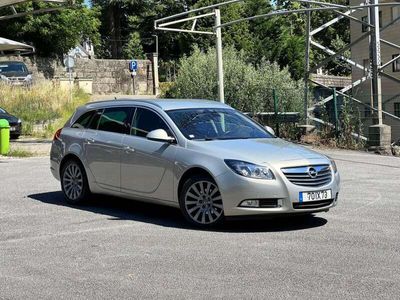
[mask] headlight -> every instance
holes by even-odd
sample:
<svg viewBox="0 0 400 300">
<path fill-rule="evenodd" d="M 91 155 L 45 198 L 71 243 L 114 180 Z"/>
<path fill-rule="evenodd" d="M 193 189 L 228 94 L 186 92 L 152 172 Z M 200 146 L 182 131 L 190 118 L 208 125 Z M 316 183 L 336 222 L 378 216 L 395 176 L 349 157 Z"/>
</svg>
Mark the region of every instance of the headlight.
<svg viewBox="0 0 400 300">
<path fill-rule="evenodd" d="M 32 81 L 32 75 L 27 75 L 25 79 L 25 81 Z"/>
<path fill-rule="evenodd" d="M 334 173 L 337 173 L 338 169 L 337 171 L 337 167 L 335 161 L 332 159 L 330 159 L 332 170 L 333 168 Z"/>
<path fill-rule="evenodd" d="M 271 170 L 268 167 L 256 165 L 251 163 L 242 161 L 234 160 L 225 160 L 225 163 L 236 173 L 242 176 L 250 178 L 263 179 L 271 180 L 275 179 L 275 177 Z"/>
<path fill-rule="evenodd" d="M 0 78 L 1 80 L 5 80 L 8 81 L 8 78 L 5 76 L 0 74 Z"/>
</svg>

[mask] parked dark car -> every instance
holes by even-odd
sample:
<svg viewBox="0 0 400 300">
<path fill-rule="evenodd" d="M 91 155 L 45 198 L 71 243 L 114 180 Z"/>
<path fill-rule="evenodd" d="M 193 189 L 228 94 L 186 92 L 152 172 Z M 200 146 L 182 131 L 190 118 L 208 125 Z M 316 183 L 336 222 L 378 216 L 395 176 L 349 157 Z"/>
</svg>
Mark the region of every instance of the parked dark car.
<svg viewBox="0 0 400 300">
<path fill-rule="evenodd" d="M 0 61 L 0 81 L 14 86 L 28 86 L 32 85 L 32 77 L 31 73 L 23 62 L 17 61 Z"/>
<path fill-rule="evenodd" d="M 0 108 L 0 119 L 5 119 L 9 122 L 10 126 L 10 137 L 13 139 L 17 139 L 21 134 L 22 125 L 22 121 L 18 118 L 10 114 L 6 111 L 4 109 Z"/>
</svg>

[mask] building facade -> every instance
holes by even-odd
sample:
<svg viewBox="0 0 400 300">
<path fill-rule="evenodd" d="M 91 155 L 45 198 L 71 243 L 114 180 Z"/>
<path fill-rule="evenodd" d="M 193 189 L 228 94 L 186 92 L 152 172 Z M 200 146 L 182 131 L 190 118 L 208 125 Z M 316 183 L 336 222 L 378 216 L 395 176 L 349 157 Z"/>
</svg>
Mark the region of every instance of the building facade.
<svg viewBox="0 0 400 300">
<path fill-rule="evenodd" d="M 381 38 L 380 44 L 381 62 L 381 66 L 400 55 L 400 20 L 396 21 L 396 19 L 400 19 L 400 6 L 382 6 L 379 10 L 380 22 L 379 22 Z M 369 36 L 352 46 L 351 51 L 352 60 L 357 64 L 352 66 L 352 80 L 354 84 L 358 79 L 363 82 L 352 89 L 352 95 L 363 103 L 372 104 L 371 74 Z M 381 95 L 382 97 L 383 110 L 391 114 L 400 118 L 400 59 L 397 59 L 382 69 L 387 76 L 381 75 L 382 91 Z M 383 118 L 383 124 L 391 126 L 392 130 L 392 141 L 396 141 L 400 139 L 400 120 L 384 113 Z M 354 42 L 364 34 L 368 32 L 369 26 L 350 20 L 351 41 Z M 367 107 L 360 105 L 364 127 L 367 131 L 369 126 L 376 122 L 376 117 L 372 111 Z M 351 15 L 365 22 L 368 22 L 368 9 L 364 9 L 355 12 Z M 360 1 L 351 0 L 351 5 L 363 5 Z M 390 2 L 396 2 L 384 0 L 379 3 Z"/>
</svg>

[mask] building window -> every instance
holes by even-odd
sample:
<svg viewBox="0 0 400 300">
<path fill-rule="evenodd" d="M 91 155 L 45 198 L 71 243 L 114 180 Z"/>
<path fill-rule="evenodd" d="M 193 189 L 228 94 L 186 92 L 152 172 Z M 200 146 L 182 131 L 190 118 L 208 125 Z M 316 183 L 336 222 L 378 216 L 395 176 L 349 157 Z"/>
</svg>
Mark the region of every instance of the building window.
<svg viewBox="0 0 400 300">
<path fill-rule="evenodd" d="M 400 58 L 398 59 L 397 60 L 393 62 L 392 67 L 392 71 L 395 72 L 400 72 Z M 392 57 L 393 60 L 395 58 L 400 55 L 398 54 L 393 54 Z"/>
<path fill-rule="evenodd" d="M 379 28 L 382 28 L 383 21 L 382 18 L 382 11 L 379 11 Z M 362 32 L 367 32 L 369 26 L 365 24 L 362 24 Z M 366 23 L 370 23 L 369 22 L 368 16 L 363 16 L 360 20 Z"/>
<path fill-rule="evenodd" d="M 368 107 L 365 107 L 364 110 L 364 117 L 366 118 L 370 118 L 372 114 L 372 109 Z"/>
<path fill-rule="evenodd" d="M 400 16 L 400 7 L 398 6 L 394 6 L 394 8 L 393 6 L 391 10 L 392 14 L 392 21 L 393 21 L 399 18 Z M 396 23 L 400 22 L 398 21 L 394 22 Z"/>
<path fill-rule="evenodd" d="M 395 104 L 394 102 L 394 115 L 398 117 L 400 117 L 400 102 L 396 102 Z"/>
<path fill-rule="evenodd" d="M 367 32 L 368 30 L 368 26 L 366 24 L 362 24 L 362 32 Z M 362 21 L 366 23 L 368 23 L 368 16 L 364 16 L 361 18 L 361 22 Z"/>
<path fill-rule="evenodd" d="M 364 68 L 363 72 L 363 76 L 367 76 L 369 72 L 370 64 L 370 60 L 368 59 L 363 59 L 363 68 Z"/>
</svg>

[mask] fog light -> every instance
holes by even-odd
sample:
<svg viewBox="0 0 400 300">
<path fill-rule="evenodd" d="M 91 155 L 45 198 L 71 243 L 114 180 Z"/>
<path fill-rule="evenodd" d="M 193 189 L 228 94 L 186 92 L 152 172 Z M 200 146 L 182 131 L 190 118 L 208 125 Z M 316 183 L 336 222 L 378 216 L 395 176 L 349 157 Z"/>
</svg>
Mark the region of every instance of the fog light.
<svg viewBox="0 0 400 300">
<path fill-rule="evenodd" d="M 260 203 L 259 200 L 245 200 L 239 205 L 242 207 L 260 207 Z"/>
</svg>

